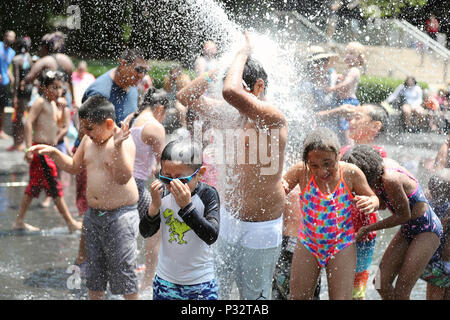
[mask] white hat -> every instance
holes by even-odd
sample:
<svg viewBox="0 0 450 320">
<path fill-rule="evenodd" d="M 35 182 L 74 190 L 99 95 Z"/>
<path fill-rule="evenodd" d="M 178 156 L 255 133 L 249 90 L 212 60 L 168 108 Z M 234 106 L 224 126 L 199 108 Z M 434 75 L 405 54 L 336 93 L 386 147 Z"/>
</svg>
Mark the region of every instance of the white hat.
<svg viewBox="0 0 450 320">
<path fill-rule="evenodd" d="M 336 53 L 328 53 L 320 46 L 312 46 L 308 48 L 309 53 L 306 59 L 306 61 L 313 61 L 323 59 L 327 59 L 338 56 Z"/>
</svg>

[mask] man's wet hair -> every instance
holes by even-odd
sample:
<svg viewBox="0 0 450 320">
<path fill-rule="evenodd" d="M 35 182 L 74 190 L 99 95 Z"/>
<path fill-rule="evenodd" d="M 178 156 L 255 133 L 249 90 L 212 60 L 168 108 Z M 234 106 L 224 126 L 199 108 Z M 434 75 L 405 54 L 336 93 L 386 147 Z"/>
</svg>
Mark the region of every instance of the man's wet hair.
<svg viewBox="0 0 450 320">
<path fill-rule="evenodd" d="M 268 77 L 266 72 L 260 62 L 253 58 L 253 57 L 249 56 L 243 70 L 243 79 L 252 91 L 257 80 L 260 78 L 264 81 L 265 86 L 264 91 L 264 95 L 266 92 L 267 87 L 268 89 Z"/>
<path fill-rule="evenodd" d="M 341 160 L 355 165 L 361 169 L 365 175 L 367 180 L 370 187 L 374 188 L 376 183 L 379 179 L 384 173 L 383 159 L 378 151 L 371 146 L 362 144 L 353 147 L 346 152 L 343 156 Z"/>
<path fill-rule="evenodd" d="M 94 123 L 99 124 L 103 123 L 107 118 L 111 119 L 115 122 L 115 107 L 108 99 L 101 95 L 93 95 L 86 100 L 81 106 L 78 112 L 79 118 L 87 120 Z"/>
<path fill-rule="evenodd" d="M 304 163 L 308 163 L 308 156 L 309 152 L 314 150 L 329 151 L 335 153 L 337 158 L 339 155 L 341 146 L 338 138 L 336 134 L 331 130 L 323 127 L 319 127 L 311 131 L 307 136 L 304 141 L 303 146 L 303 150 L 302 159 Z"/>
<path fill-rule="evenodd" d="M 161 159 L 161 164 L 166 160 L 171 161 L 175 161 L 180 162 L 186 165 L 192 169 L 196 170 L 202 166 L 202 150 L 200 146 L 196 144 L 189 140 L 185 140 L 176 140 L 172 141 L 167 144 L 162 152 Z"/>
<path fill-rule="evenodd" d="M 138 48 L 135 48 L 131 49 L 127 49 L 123 51 L 119 58 L 119 60 L 126 60 L 124 61 L 128 64 L 131 64 L 135 62 L 137 58 L 138 59 L 145 59 L 144 54 L 144 52 Z"/>
</svg>

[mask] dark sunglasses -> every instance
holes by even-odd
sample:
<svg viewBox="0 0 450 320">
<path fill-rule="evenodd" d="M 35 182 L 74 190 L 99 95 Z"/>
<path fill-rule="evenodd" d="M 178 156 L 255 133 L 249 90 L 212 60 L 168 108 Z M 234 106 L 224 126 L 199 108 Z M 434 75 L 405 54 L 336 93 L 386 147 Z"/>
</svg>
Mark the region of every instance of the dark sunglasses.
<svg viewBox="0 0 450 320">
<path fill-rule="evenodd" d="M 148 73 L 149 69 L 142 66 L 136 66 L 135 69 L 136 72 L 139 73 Z"/>
<path fill-rule="evenodd" d="M 175 179 L 163 176 L 160 170 L 159 176 L 159 180 L 165 184 L 170 184 L 171 181 L 175 180 L 179 180 L 184 184 L 185 184 L 189 183 L 198 172 L 200 168 L 198 168 L 192 175 L 185 177 L 175 178 Z"/>
</svg>

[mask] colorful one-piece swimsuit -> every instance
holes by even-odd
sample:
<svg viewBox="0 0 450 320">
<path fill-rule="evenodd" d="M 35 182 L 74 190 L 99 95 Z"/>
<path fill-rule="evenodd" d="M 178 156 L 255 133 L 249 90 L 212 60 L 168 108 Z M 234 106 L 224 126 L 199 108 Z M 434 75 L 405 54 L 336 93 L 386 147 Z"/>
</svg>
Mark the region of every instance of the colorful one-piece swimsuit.
<svg viewBox="0 0 450 320">
<path fill-rule="evenodd" d="M 354 243 L 354 230 L 351 213 L 353 195 L 349 190 L 343 178 L 342 169 L 340 169 L 340 179 L 334 191 L 328 195 L 321 192 L 317 184 L 313 175 L 305 188 L 300 194 L 300 202 L 303 218 L 303 226 L 300 230 L 299 235 L 300 242 L 315 256 L 320 267 L 325 267 L 330 259 L 336 255 L 341 250 Z"/>
</svg>

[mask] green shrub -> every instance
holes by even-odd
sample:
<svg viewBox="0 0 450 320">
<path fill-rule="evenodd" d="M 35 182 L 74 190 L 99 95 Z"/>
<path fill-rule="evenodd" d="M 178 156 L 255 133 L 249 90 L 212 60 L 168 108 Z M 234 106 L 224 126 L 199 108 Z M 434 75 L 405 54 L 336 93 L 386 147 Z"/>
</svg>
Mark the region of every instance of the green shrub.
<svg viewBox="0 0 450 320">
<path fill-rule="evenodd" d="M 382 77 L 366 76 L 362 76 L 361 81 L 358 88 L 357 96 L 361 104 L 366 103 L 379 103 L 383 101 L 401 84 L 406 80 L 404 79 L 386 78 Z M 418 82 L 419 86 L 423 88 L 428 88 L 428 84 L 423 82 Z"/>
</svg>

